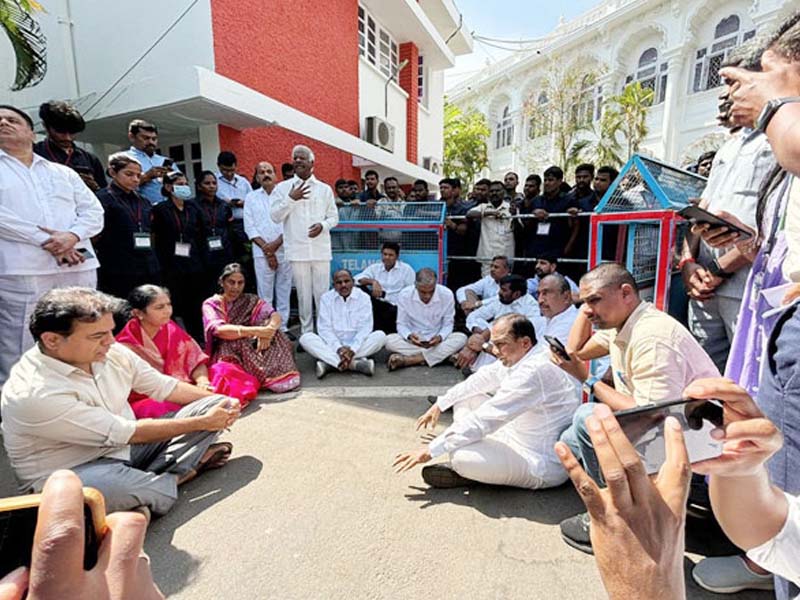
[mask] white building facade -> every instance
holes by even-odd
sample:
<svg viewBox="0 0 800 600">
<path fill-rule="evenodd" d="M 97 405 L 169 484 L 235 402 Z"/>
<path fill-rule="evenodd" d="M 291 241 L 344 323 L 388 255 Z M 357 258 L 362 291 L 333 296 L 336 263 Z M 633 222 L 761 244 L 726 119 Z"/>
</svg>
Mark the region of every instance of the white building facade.
<svg viewBox="0 0 800 600">
<path fill-rule="evenodd" d="M 647 117 L 648 135 L 641 147 L 642 152 L 674 164 L 687 165 L 703 152 L 718 147 L 726 135 L 716 123 L 718 97 L 721 90 L 718 69 L 730 51 L 755 35 L 769 29 L 798 9 L 798 4 L 783 0 L 608 0 L 574 20 L 561 23 L 551 34 L 528 49 L 485 69 L 448 91 L 449 100 L 464 109 L 475 108 L 486 116 L 493 133 L 489 142 L 489 166 L 484 175 L 498 180 L 510 169 L 522 176 L 539 172 L 557 161 L 551 137 L 525 110 L 527 103 L 546 105 L 547 99 L 542 92 L 543 80 L 554 61 L 561 67 L 587 69 L 598 74 L 597 81 L 582 93 L 580 112 L 596 123 L 601 117 L 604 99 L 620 93 L 629 82 L 637 81 L 654 91 L 654 102 Z"/>
</svg>

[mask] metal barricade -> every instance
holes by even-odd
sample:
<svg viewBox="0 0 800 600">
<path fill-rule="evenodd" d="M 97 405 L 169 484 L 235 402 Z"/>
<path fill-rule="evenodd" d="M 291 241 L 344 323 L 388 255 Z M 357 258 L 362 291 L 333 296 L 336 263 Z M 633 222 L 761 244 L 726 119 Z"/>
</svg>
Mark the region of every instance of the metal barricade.
<svg viewBox="0 0 800 600">
<path fill-rule="evenodd" d="M 402 202 L 380 201 L 373 206 L 362 204 L 339 207 L 340 224 L 331 231 L 333 259 L 331 263 L 332 272 L 345 268 L 357 274 L 369 265 L 380 261 L 381 245 L 386 242 L 397 242 L 401 249 L 400 258 L 416 271 L 426 267 L 435 270 L 441 282 L 444 272 L 446 251 L 445 206 L 443 202 Z"/>
</svg>

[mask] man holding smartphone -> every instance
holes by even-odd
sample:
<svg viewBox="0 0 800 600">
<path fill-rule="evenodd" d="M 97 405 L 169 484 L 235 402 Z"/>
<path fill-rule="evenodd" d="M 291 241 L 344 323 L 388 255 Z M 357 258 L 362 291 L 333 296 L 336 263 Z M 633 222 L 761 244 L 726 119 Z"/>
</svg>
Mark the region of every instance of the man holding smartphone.
<svg viewBox="0 0 800 600">
<path fill-rule="evenodd" d="M 615 263 L 602 263 L 580 279 L 580 297 L 583 302 L 566 344 L 571 360 L 567 361 L 554 354 L 552 360 L 581 383 L 585 392 L 615 411 L 650 404 L 656 404 L 680 398 L 684 388 L 693 380 L 706 377 L 719 377 L 719 372 L 710 358 L 687 329 L 672 317 L 640 299 L 638 287 L 634 278 L 624 267 Z M 599 482 L 601 478 L 599 466 L 586 423 L 593 410 L 593 403 L 582 404 L 574 414 L 572 426 L 563 433 L 561 438 L 582 462 L 588 474 Z M 589 517 L 584 513 L 561 523 L 562 536 L 568 544 L 590 554 Z M 609 355 L 613 379 L 613 386 L 590 374 L 585 362 Z"/>
<path fill-rule="evenodd" d="M 128 152 L 142 166 L 142 174 L 140 178 L 139 193 L 153 204 L 157 204 L 164 200 L 161 191 L 161 177 L 175 170 L 172 159 L 159 155 L 156 151 L 158 144 L 158 130 L 156 125 L 141 119 L 135 119 L 129 123 L 128 136 L 131 146 Z"/>
<path fill-rule="evenodd" d="M 685 237 L 679 265 L 689 299 L 688 321 L 690 330 L 713 360 L 720 372 L 724 372 L 751 263 L 747 256 L 734 245 L 720 249 L 713 248 L 697 236 L 690 234 Z M 766 135 L 749 127 L 753 124 L 734 119 L 730 112 L 729 86 L 720 97 L 718 123 L 731 131 L 731 137 L 717 152 L 708 182 L 698 206 L 712 213 L 723 210 L 729 213 L 751 228 L 756 230 L 756 211 L 759 189 L 766 176 L 775 166 L 776 162 Z M 750 53 L 746 61 L 738 58 L 734 50 L 727 64 L 760 71 L 760 52 Z"/>
</svg>

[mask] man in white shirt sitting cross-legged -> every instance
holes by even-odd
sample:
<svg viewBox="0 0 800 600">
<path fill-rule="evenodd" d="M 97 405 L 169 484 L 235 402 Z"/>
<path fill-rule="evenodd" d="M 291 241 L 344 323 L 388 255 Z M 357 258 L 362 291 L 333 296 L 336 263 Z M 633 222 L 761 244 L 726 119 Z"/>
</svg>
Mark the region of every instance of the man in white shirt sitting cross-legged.
<svg viewBox="0 0 800 600">
<path fill-rule="evenodd" d="M 426 446 L 416 450 L 399 454 L 393 462 L 398 473 L 448 453 L 451 461 L 422 468 L 423 479 L 432 487 L 453 487 L 481 483 L 536 489 L 558 486 L 568 478 L 554 451 L 554 445 L 562 431 L 568 426 L 580 400 L 579 393 L 573 380 L 551 362 L 547 352 L 536 352 L 537 340 L 533 324 L 522 315 L 509 314 L 498 318 L 492 326 L 491 342 L 498 361 L 485 367 L 438 398 L 435 404 L 416 422 L 417 429 L 435 427 L 442 412 L 453 407 L 453 424 Z"/>
<path fill-rule="evenodd" d="M 124 302 L 90 288 L 69 287 L 50 290 L 37 303 L 29 324 L 35 343 L 13 368 L 2 392 L 2 429 L 4 446 L 22 492 L 40 492 L 50 474 L 61 469 L 72 469 L 86 486 L 96 488 L 103 494 L 108 513 L 144 507 L 155 514 L 165 514 L 177 500 L 177 487 L 208 469 L 224 466 L 232 451 L 231 443 L 215 443 L 221 432 L 232 425 L 240 414 L 239 402 L 160 373 L 122 344 L 115 343 L 113 314 L 121 308 Z M 184 405 L 176 412 L 157 419 L 136 419 L 127 399 L 132 390 L 158 400 Z"/>
<path fill-rule="evenodd" d="M 509 259 L 505 256 L 494 256 L 490 265 L 489 274 L 483 277 L 477 281 L 459 288 L 456 292 L 456 299 L 465 315 L 469 315 L 471 311 L 481 307 L 484 303 L 496 300 L 500 285 L 500 280 L 511 273 Z"/>
<path fill-rule="evenodd" d="M 383 242 L 381 250 L 381 261 L 370 265 L 360 273 L 354 277 L 357 284 L 370 294 L 372 302 L 374 329 L 390 333 L 396 333 L 397 307 L 397 298 L 403 289 L 414 284 L 415 273 L 412 267 L 399 259 L 400 253 L 400 246 L 397 242 Z"/>
<path fill-rule="evenodd" d="M 521 314 L 533 322 L 541 315 L 537 301 L 528 294 L 525 279 L 517 275 L 506 275 L 501 281 L 496 301 L 488 302 L 469 314 L 466 321 L 466 325 L 471 334 L 465 347 L 457 354 L 453 356 L 452 361 L 466 375 L 495 360 L 493 354 L 482 352 L 483 344 L 490 339 L 491 322 L 503 315 L 512 313 Z"/>
<path fill-rule="evenodd" d="M 414 286 L 406 288 L 399 294 L 398 303 L 397 333 L 387 336 L 386 347 L 391 354 L 387 363 L 389 370 L 424 364 L 433 367 L 460 350 L 466 342 L 466 335 L 453 331 L 455 308 L 453 293 L 447 288 L 438 284 L 436 274 L 432 269 L 424 268 L 417 273 Z"/>
<path fill-rule="evenodd" d="M 322 294 L 317 322 L 317 333 L 304 333 L 298 341 L 310 355 L 317 359 L 316 374 L 320 379 L 333 370 L 343 371 L 352 370 L 371 376 L 374 374 L 374 361 L 369 357 L 382 350 L 386 337 L 383 331 L 373 331 L 373 322 L 372 309 L 369 296 L 358 288 L 354 288 L 353 277 L 348 270 L 342 269 L 335 273 L 333 279 L 334 289 Z"/>
</svg>

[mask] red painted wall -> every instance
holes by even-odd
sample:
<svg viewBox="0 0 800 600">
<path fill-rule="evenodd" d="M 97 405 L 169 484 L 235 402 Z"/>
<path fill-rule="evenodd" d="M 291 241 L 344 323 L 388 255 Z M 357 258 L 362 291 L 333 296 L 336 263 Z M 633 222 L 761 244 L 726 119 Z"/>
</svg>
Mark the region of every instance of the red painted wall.
<svg viewBox="0 0 800 600">
<path fill-rule="evenodd" d="M 418 64 L 419 52 L 417 46 L 412 42 L 401 43 L 399 49 L 399 61 L 409 60 L 408 66 L 400 72 L 399 83 L 403 90 L 408 93 L 406 112 L 407 148 L 406 160 L 415 165 L 418 159 L 418 94 L 419 90 L 418 79 Z"/>
<path fill-rule="evenodd" d="M 357 0 L 237 0 L 211 0 L 216 72 L 355 135 L 359 136 Z M 267 159 L 279 170 L 281 162 L 291 162 L 291 149 L 296 144 L 306 144 L 316 152 L 316 176 L 331 184 L 339 177 L 359 179 L 359 171 L 353 168 L 351 155 L 278 127 L 250 129 L 240 132 L 220 125 L 220 149 L 233 151 L 237 156 L 241 173 L 250 176 L 256 163 Z"/>
</svg>

